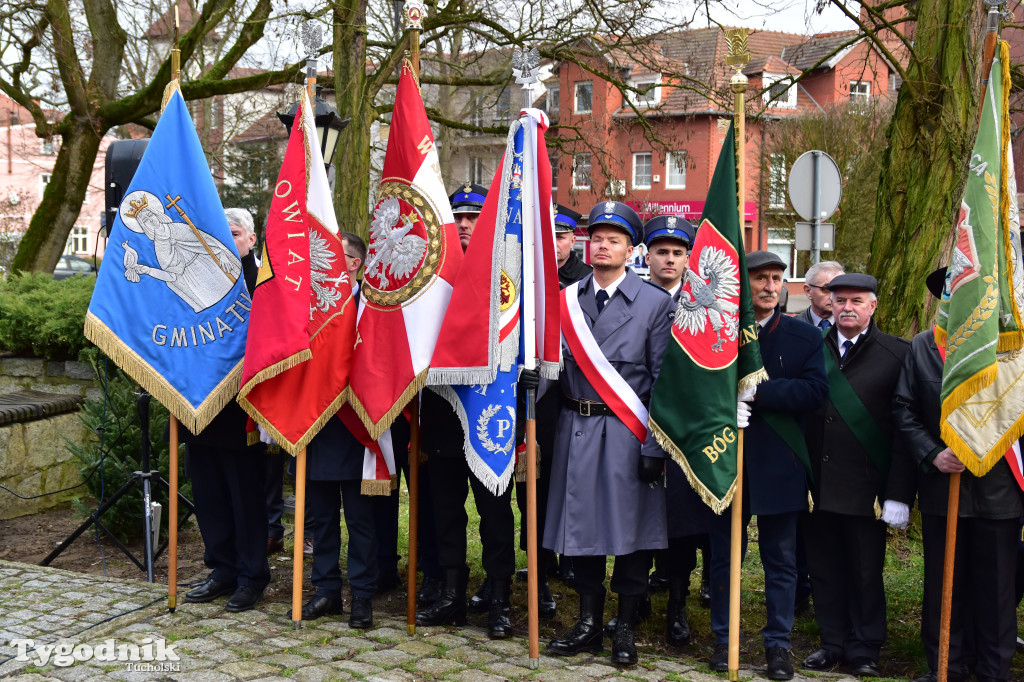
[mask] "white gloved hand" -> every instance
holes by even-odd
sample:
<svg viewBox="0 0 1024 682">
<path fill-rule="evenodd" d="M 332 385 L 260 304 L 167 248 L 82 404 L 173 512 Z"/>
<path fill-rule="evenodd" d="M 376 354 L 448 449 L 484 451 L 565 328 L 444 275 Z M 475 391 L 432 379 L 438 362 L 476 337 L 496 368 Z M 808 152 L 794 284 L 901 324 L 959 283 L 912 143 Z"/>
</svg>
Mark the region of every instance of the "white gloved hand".
<svg viewBox="0 0 1024 682">
<path fill-rule="evenodd" d="M 751 409 L 750 404 L 740 399 L 737 403 L 737 422 L 738 428 L 746 428 L 749 424 L 749 420 L 751 413 Z"/>
<path fill-rule="evenodd" d="M 738 400 L 747 402 L 751 402 L 755 399 L 756 391 L 756 386 L 739 393 Z"/>
<path fill-rule="evenodd" d="M 901 530 L 905 530 L 909 524 L 910 510 L 908 505 L 894 500 L 885 500 L 881 519 L 892 528 Z"/>
<path fill-rule="evenodd" d="M 261 426 L 257 425 L 258 430 L 260 435 L 260 442 L 271 446 L 276 445 L 276 442 L 270 434 Z"/>
</svg>

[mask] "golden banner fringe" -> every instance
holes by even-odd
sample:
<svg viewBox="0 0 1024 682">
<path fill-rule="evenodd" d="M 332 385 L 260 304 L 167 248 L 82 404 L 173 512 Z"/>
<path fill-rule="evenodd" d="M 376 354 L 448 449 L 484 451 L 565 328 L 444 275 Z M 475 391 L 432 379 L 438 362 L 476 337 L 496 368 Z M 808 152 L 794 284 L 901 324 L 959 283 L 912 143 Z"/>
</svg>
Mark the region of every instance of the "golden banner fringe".
<svg viewBox="0 0 1024 682">
<path fill-rule="evenodd" d="M 251 446 L 256 445 L 261 442 L 260 439 L 260 435 L 258 431 L 254 431 L 252 432 L 248 432 L 246 437 L 247 441 L 247 445 Z"/>
<path fill-rule="evenodd" d="M 762 368 L 744 377 L 738 381 L 738 392 L 741 393 L 751 389 L 755 388 L 757 384 L 768 381 L 769 377 L 766 371 Z"/>
<path fill-rule="evenodd" d="M 239 392 L 239 401 L 246 397 L 253 389 L 257 385 L 282 373 L 312 358 L 312 352 L 307 348 L 284 359 L 260 371 L 247 381 L 241 388 Z"/>
<path fill-rule="evenodd" d="M 881 520 L 883 511 L 881 505 L 879 504 L 879 500 L 876 495 L 873 502 L 873 509 L 876 520 Z"/>
<path fill-rule="evenodd" d="M 418 462 L 422 465 L 429 463 L 429 456 L 427 452 L 421 449 L 420 448 Z"/>
<path fill-rule="evenodd" d="M 255 422 L 266 430 L 280 447 L 293 456 L 297 455 L 336 414 L 345 401 L 346 388 L 324 410 L 307 430 L 295 443 L 291 443 L 283 434 L 259 413 L 255 406 L 240 394 L 237 401 L 245 411 Z"/>
<path fill-rule="evenodd" d="M 237 394 L 241 376 L 242 366 L 241 360 L 218 384 L 198 407 L 194 407 L 163 376 L 126 344 L 98 318 L 90 312 L 85 316 L 84 335 L 105 354 L 123 371 L 162 404 L 193 434 L 201 432 Z"/>
<path fill-rule="evenodd" d="M 814 508 L 814 502 L 812 494 L 809 490 L 807 494 L 808 508 L 808 512 L 813 514 Z"/>
<path fill-rule="evenodd" d="M 983 457 L 979 457 L 957 431 L 948 424 L 944 415 L 940 424 L 940 436 L 964 465 L 974 476 L 979 477 L 986 475 L 1005 455 L 1015 442 L 1024 436 L 1024 415 L 1019 416 L 1015 422 Z"/>
<path fill-rule="evenodd" d="M 1010 235 L 1009 212 L 1011 200 L 1009 193 L 1009 184 L 1006 180 L 1009 174 L 1009 166 L 1008 157 L 1010 153 L 1011 124 L 1008 106 L 1004 106 L 1002 112 L 1000 138 L 1000 175 L 999 218 L 999 235 L 1003 244 L 1005 262 L 1011 270 L 1020 265 L 1014 261 Z M 1000 333 L 998 351 L 1003 352 L 1020 349 L 1024 341 L 1024 325 L 1016 296 L 1010 296 L 1013 320 L 1018 328 L 1014 331 Z M 1002 83 L 1001 102 L 1008 102 L 1012 84 L 1008 42 L 999 41 L 999 56 L 1002 74 Z M 1013 280 L 1012 271 L 1007 274 L 1009 281 Z"/>
<path fill-rule="evenodd" d="M 735 478 L 723 498 L 719 499 L 708 489 L 692 470 L 685 456 L 666 433 L 653 419 L 649 419 L 649 429 L 655 436 L 659 444 L 682 469 L 691 486 L 701 498 L 715 513 L 720 515 L 730 506 L 737 488 L 737 482 Z"/>
<path fill-rule="evenodd" d="M 350 385 L 342 395 L 351 405 L 367 430 L 371 438 L 377 440 L 392 424 L 402 412 L 407 404 L 426 384 L 429 368 L 415 376 L 410 384 L 378 422 L 374 423 L 363 405 L 351 389 Z"/>
<path fill-rule="evenodd" d="M 161 113 L 163 112 L 175 91 L 181 93 L 179 79 L 173 79 L 168 82 L 163 91 L 161 103 Z"/>
<path fill-rule="evenodd" d="M 361 494 L 368 496 L 390 496 L 392 489 L 392 481 L 389 479 L 385 480 L 369 479 L 364 479 L 361 483 Z"/>
</svg>

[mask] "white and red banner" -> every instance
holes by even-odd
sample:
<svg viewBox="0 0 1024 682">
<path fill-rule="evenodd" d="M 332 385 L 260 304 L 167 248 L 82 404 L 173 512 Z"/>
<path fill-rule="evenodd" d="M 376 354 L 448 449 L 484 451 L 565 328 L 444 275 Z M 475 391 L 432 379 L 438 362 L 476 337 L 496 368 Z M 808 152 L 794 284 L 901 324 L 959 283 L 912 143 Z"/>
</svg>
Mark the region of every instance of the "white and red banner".
<svg viewBox="0 0 1024 682">
<path fill-rule="evenodd" d="M 381 181 L 371 224 L 370 241 L 362 284 L 354 365 L 348 399 L 373 439 L 379 438 L 411 399 L 424 386 L 441 325 L 463 257 L 441 173 L 433 136 L 411 65 L 405 61 L 399 78 Z"/>
<path fill-rule="evenodd" d="M 309 102 L 304 90 L 274 193 L 267 226 L 261 266 L 254 293 L 238 401 L 255 422 L 264 428 L 282 448 L 295 456 L 338 411 L 348 385 L 355 340 L 355 306 L 326 173 Z"/>
</svg>

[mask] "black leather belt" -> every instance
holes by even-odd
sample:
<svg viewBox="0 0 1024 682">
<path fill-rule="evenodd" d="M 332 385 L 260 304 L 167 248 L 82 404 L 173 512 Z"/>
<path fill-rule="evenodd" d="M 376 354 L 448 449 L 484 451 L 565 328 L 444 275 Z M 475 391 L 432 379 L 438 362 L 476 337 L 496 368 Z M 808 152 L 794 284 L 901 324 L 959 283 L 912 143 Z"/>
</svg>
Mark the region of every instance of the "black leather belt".
<svg viewBox="0 0 1024 682">
<path fill-rule="evenodd" d="M 597 416 L 614 416 L 614 412 L 610 406 L 603 402 L 587 400 L 577 400 L 563 395 L 563 401 L 566 406 L 574 412 L 584 417 Z"/>
</svg>

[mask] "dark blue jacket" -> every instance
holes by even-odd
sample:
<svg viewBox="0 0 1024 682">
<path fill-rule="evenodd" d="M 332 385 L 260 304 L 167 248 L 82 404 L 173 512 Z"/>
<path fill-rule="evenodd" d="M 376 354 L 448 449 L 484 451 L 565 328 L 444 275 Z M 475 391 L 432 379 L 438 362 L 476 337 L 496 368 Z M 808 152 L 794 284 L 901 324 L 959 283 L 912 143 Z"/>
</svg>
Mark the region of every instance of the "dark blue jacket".
<svg viewBox="0 0 1024 682">
<path fill-rule="evenodd" d="M 773 316 L 761 331 L 758 338 L 763 364 L 770 379 L 758 385 L 749 427 L 745 430 L 745 475 L 744 489 L 751 514 L 775 514 L 808 509 L 806 471 L 792 450 L 763 418 L 763 411 L 768 409 L 791 414 L 802 429 L 804 415 L 820 407 L 827 399 L 829 388 L 824 366 L 821 332 L 810 325 L 785 316 L 777 308 Z"/>
</svg>

